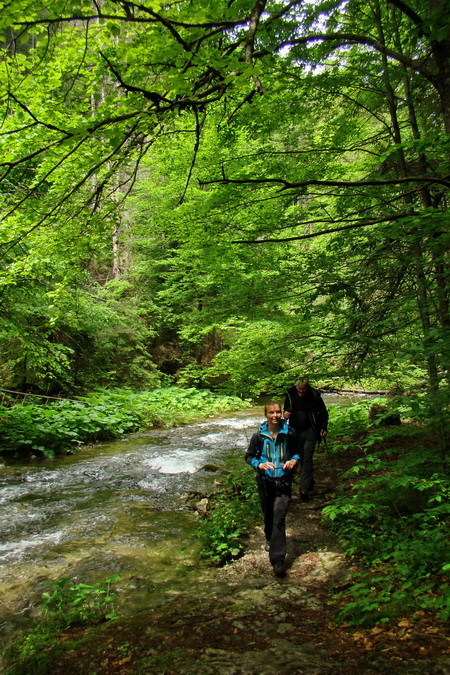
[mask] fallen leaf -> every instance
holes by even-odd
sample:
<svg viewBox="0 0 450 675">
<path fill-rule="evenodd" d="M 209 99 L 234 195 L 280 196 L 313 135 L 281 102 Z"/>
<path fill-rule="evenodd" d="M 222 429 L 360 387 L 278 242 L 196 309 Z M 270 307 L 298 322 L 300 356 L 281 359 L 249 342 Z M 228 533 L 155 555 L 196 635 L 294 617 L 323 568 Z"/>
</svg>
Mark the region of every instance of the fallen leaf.
<svg viewBox="0 0 450 675">
<path fill-rule="evenodd" d="M 400 627 L 410 627 L 411 625 L 411 624 L 408 620 L 404 619 L 403 619 L 399 621 L 397 625 Z"/>
<path fill-rule="evenodd" d="M 372 635 L 378 635 L 384 632 L 385 632 L 385 628 L 379 626 L 375 626 L 371 631 Z"/>
</svg>

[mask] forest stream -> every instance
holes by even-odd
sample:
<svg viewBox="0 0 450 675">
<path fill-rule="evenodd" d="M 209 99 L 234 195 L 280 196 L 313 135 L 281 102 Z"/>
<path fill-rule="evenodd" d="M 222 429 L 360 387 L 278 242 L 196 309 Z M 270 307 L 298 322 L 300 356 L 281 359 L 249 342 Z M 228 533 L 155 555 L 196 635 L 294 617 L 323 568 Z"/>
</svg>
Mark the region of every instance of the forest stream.
<svg viewBox="0 0 450 675">
<path fill-rule="evenodd" d="M 180 575 L 194 583 L 199 573 L 194 564 L 199 541 L 191 537 L 198 515 L 186 507 L 186 498 L 190 491 L 207 492 L 215 480 L 215 473 L 208 470 L 208 464 L 220 468 L 230 456 L 243 453 L 251 433 L 262 418 L 260 411 L 256 409 L 230 416 L 168 430 L 158 430 L 126 437 L 119 441 L 85 447 L 74 455 L 25 463 L 15 463 L 0 470 L 0 498 L 4 515 L 0 531 L 0 562 L 1 629 L 3 634 L 17 624 L 25 625 L 36 601 L 52 580 L 68 576 L 79 582 L 92 583 L 115 574 L 121 574 L 121 590 L 127 610 L 138 610 L 161 597 L 179 584 Z"/>
<path fill-rule="evenodd" d="M 321 453 L 316 456 L 317 496 L 305 505 L 295 494 L 288 517 L 288 575 L 283 579 L 275 578 L 263 547 L 264 537 L 260 527 L 252 534 L 244 557 L 218 570 L 198 562 L 198 541 L 192 536 L 198 515 L 185 505 L 189 492 L 208 492 L 228 457 L 243 455 L 251 433 L 262 418 L 260 408 L 179 428 L 130 436 L 116 442 L 87 447 L 75 455 L 37 462 L 3 467 L 0 473 L 2 507 L 0 587 L 1 597 L 0 631 L 3 639 L 9 639 L 18 629 L 30 627 L 42 594 L 53 580 L 68 576 L 78 583 L 93 583 L 116 574 L 121 618 L 97 626 L 68 630 L 65 640 L 81 639 L 81 645 L 63 653 L 51 668 L 51 675 L 129 673 L 205 674 L 301 673 L 334 674 L 410 673 L 450 674 L 449 640 L 440 627 L 431 627 L 422 615 L 400 625 L 353 631 L 334 625 L 330 589 L 344 589 L 351 579 L 352 568 L 342 555 L 335 539 L 325 528 L 319 514 L 346 465 Z"/>
</svg>

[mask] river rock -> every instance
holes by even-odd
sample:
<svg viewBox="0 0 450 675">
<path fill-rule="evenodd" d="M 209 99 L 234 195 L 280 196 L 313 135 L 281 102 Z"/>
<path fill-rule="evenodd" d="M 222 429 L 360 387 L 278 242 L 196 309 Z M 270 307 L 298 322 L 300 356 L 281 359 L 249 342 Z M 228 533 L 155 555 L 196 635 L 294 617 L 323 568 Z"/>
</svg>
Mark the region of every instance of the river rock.
<svg viewBox="0 0 450 675">
<path fill-rule="evenodd" d="M 214 464 L 206 464 L 200 468 L 199 471 L 216 472 L 222 471 L 221 467 L 218 466 Z"/>
<path fill-rule="evenodd" d="M 198 512 L 202 513 L 206 513 L 209 509 L 210 507 L 208 498 L 204 498 L 195 503 L 195 508 Z"/>
</svg>

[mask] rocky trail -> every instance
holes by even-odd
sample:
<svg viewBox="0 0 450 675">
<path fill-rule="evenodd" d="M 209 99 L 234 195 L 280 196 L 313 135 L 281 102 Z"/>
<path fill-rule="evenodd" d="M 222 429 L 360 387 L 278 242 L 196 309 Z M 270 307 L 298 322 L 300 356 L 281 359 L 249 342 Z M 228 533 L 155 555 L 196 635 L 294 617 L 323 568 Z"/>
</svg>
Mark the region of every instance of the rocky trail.
<svg viewBox="0 0 450 675">
<path fill-rule="evenodd" d="M 352 566 L 342 555 L 335 539 L 324 526 L 320 515 L 322 506 L 329 499 L 341 467 L 320 455 L 316 459 L 317 494 L 309 503 L 302 503 L 296 493 L 292 500 L 287 522 L 288 548 L 287 575 L 280 579 L 275 577 L 264 548 L 264 536 L 261 528 L 257 528 L 250 538 L 246 554 L 225 568 L 198 572 L 204 576 L 200 591 L 194 597 L 180 579 L 180 588 L 162 606 L 90 628 L 72 629 L 62 636 L 60 655 L 53 654 L 51 672 L 55 675 L 83 674 L 98 675 L 142 673 L 164 675 L 247 675 L 266 674 L 369 675 L 380 673 L 415 675 L 444 675 L 450 672 L 450 643 L 446 626 L 432 621 L 425 613 L 419 613 L 391 624 L 365 629 L 353 629 L 335 625 L 333 620 L 336 609 L 331 603 L 333 591 L 346 588 L 352 577 Z"/>
</svg>

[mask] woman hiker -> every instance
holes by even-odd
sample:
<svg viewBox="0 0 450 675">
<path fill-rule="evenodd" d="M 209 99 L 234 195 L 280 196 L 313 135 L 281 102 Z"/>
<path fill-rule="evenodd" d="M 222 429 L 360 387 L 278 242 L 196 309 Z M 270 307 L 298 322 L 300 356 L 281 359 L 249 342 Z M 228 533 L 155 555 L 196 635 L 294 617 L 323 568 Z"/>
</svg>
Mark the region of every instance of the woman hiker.
<svg viewBox="0 0 450 675">
<path fill-rule="evenodd" d="M 285 528 L 285 521 L 291 497 L 291 488 L 294 471 L 300 459 L 295 449 L 295 433 L 288 425 L 282 414 L 281 405 L 277 402 L 268 402 L 264 409 L 266 420 L 260 426 L 259 430 L 252 435 L 244 460 L 258 472 L 256 477 L 261 506 L 264 516 L 264 530 L 266 538 L 266 548 L 269 552 L 269 558 L 276 576 L 281 577 L 285 575 L 286 537 Z"/>
</svg>

